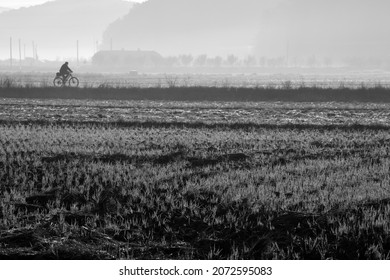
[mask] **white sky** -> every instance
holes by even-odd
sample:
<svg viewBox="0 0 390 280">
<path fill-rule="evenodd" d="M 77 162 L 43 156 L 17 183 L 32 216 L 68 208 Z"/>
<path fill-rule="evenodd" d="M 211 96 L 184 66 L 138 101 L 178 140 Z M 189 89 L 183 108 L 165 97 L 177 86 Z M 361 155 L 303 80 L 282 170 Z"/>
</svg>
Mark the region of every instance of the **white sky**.
<svg viewBox="0 0 390 280">
<path fill-rule="evenodd" d="M 15 8 L 25 7 L 42 4 L 46 2 L 52 1 L 54 0 L 0 0 L 0 7 Z M 147 1 L 148 0 L 123 0 L 126 1 L 139 2 L 139 3 Z"/>
</svg>

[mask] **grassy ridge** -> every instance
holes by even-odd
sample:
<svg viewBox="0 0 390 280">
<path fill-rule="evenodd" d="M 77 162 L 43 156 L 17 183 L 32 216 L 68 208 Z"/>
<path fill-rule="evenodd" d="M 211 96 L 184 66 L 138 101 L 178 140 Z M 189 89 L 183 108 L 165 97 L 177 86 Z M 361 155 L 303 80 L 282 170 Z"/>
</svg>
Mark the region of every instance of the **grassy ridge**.
<svg viewBox="0 0 390 280">
<path fill-rule="evenodd" d="M 211 129 L 226 128 L 237 129 L 276 128 L 294 128 L 309 129 L 313 128 L 338 129 L 386 129 L 390 123 L 390 103 L 337 103 L 333 102 L 323 103 L 316 103 L 298 102 L 293 103 L 279 102 L 189 102 L 167 101 L 131 101 L 127 100 L 115 101 L 111 100 L 99 101 L 95 100 L 55 99 L 0 99 L 0 121 L 15 123 L 19 122 L 24 123 L 81 123 L 100 124 L 108 126 L 129 127 L 139 126 L 160 128 L 173 126 L 177 127 L 196 128 L 206 127 Z"/>
<path fill-rule="evenodd" d="M 101 129 L 110 128 L 131 128 L 154 129 L 167 129 L 171 128 L 184 129 L 200 129 L 221 130 L 225 130 L 229 129 L 234 130 L 240 130 L 249 131 L 261 129 L 271 129 L 275 130 L 282 129 L 291 129 L 301 131 L 319 130 L 336 131 L 372 131 L 376 132 L 381 131 L 390 131 L 390 126 L 386 125 L 346 124 L 331 124 L 327 125 L 315 124 L 280 124 L 258 123 L 231 123 L 218 123 L 212 124 L 200 122 L 175 122 L 139 121 L 128 121 L 108 122 L 104 123 L 97 121 L 82 121 L 78 122 L 65 120 L 63 121 L 31 120 L 20 121 L 16 120 L 12 121 L 8 120 L 0 120 L 0 125 L 10 126 L 21 125 L 38 125 L 43 127 L 43 128 L 52 126 L 53 124 L 65 127 L 90 126 L 97 127 Z"/>
<path fill-rule="evenodd" d="M 113 87 L 95 88 L 70 88 L 34 87 L 0 87 L 0 97 L 7 98 L 32 98 L 53 99 L 57 98 L 66 99 L 83 99 L 106 100 L 139 100 L 192 101 L 245 101 L 249 102 L 272 101 L 297 102 L 367 102 L 390 103 L 390 89 L 379 86 L 372 88 L 363 87 L 355 89 L 342 87 L 338 88 L 305 87 L 293 88 L 288 87 L 274 88 L 270 87 L 248 88 L 220 87 L 181 87 L 159 88 L 142 88 L 138 87 L 130 88 Z"/>
</svg>

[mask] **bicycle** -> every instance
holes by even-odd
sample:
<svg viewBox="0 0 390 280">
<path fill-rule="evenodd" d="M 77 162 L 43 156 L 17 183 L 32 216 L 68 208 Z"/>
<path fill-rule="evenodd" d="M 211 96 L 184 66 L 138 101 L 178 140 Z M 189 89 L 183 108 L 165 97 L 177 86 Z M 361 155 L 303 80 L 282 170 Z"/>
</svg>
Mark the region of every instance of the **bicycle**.
<svg viewBox="0 0 390 280">
<path fill-rule="evenodd" d="M 63 87 L 69 85 L 67 86 L 74 87 L 78 87 L 79 83 L 79 81 L 77 77 L 74 77 L 70 72 L 66 78 L 65 78 L 58 73 L 56 73 L 56 77 L 54 78 L 53 83 L 55 87 Z"/>
</svg>

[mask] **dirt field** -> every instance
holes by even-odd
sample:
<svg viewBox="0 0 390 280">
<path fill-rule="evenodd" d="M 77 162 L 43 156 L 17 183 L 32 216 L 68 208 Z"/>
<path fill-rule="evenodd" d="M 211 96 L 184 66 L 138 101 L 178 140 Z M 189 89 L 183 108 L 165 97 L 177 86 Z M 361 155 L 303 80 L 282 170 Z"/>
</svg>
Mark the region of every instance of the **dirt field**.
<svg viewBox="0 0 390 280">
<path fill-rule="evenodd" d="M 370 103 L 312 102 L 260 102 L 124 100 L 25 99 L 2 98 L 0 102 L 0 258 L 7 259 L 248 259 L 390 259 L 389 221 L 390 207 L 389 104 Z M 2 94 L 10 94 L 3 88 Z"/>
</svg>

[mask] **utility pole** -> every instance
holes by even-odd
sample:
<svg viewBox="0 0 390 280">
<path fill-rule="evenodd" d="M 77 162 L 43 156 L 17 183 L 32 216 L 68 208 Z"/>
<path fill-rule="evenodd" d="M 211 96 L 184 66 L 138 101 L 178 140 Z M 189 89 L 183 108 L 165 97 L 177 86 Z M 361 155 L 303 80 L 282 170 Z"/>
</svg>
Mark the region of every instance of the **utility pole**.
<svg viewBox="0 0 390 280">
<path fill-rule="evenodd" d="M 35 59 L 35 44 L 33 40 L 32 43 L 32 58 Z"/>
<path fill-rule="evenodd" d="M 12 52 L 12 37 L 10 37 L 10 65 L 11 69 L 13 66 L 12 59 L 13 61 Z"/>
<path fill-rule="evenodd" d="M 77 39 L 76 43 L 77 53 L 77 65 L 79 65 L 79 42 Z"/>
<path fill-rule="evenodd" d="M 287 41 L 286 48 L 286 65 L 288 68 L 289 62 L 289 41 Z"/>
<path fill-rule="evenodd" d="M 24 44 L 24 61 L 26 58 L 26 44 Z"/>
<path fill-rule="evenodd" d="M 21 46 L 21 39 L 19 39 L 19 67 L 21 71 L 22 65 L 22 61 Z"/>
</svg>

